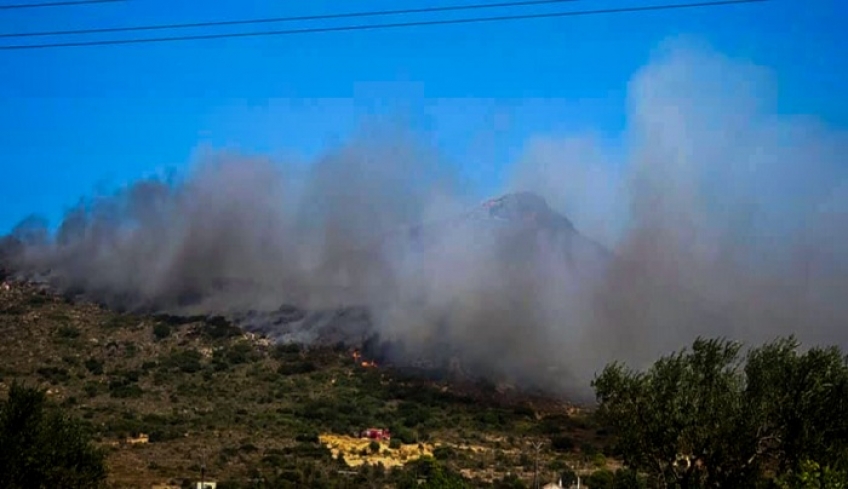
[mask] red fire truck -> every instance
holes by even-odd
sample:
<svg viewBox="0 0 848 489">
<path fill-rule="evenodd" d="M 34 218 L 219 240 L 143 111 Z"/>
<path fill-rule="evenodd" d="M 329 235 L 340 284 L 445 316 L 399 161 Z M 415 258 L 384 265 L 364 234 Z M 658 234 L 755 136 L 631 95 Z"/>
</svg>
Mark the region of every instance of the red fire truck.
<svg viewBox="0 0 848 489">
<path fill-rule="evenodd" d="M 389 441 L 391 437 L 389 430 L 386 429 L 369 428 L 361 432 L 361 437 L 379 441 Z"/>
</svg>

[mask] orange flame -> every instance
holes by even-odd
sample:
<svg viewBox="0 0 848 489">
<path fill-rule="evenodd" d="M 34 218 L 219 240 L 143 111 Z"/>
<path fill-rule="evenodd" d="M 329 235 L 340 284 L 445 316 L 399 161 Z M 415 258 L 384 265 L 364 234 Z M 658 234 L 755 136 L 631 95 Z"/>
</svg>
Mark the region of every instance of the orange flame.
<svg viewBox="0 0 848 489">
<path fill-rule="evenodd" d="M 375 362 L 366 360 L 363 359 L 359 364 L 364 368 L 370 368 L 377 367 L 377 364 Z M 352 351 L 352 357 L 355 361 L 359 362 L 362 357 L 361 353 L 357 350 Z"/>
</svg>

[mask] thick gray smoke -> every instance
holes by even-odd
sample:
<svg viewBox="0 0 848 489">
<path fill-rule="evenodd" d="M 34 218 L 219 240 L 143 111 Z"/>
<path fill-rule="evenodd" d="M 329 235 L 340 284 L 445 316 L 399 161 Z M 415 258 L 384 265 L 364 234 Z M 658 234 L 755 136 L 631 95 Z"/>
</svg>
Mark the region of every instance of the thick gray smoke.
<svg viewBox="0 0 848 489">
<path fill-rule="evenodd" d="M 410 361 L 421 356 L 456 357 L 463 366 L 493 377 L 579 395 L 586 394 L 591 375 L 608 360 L 648 361 L 701 335 L 726 335 L 753 342 L 795 332 L 804 340 L 845 344 L 848 304 L 843 300 L 848 284 L 848 193 L 845 137 L 805 118 L 779 115 L 772 110 L 770 79 L 766 71 L 710 52 L 677 46 L 664 51 L 631 80 L 627 134 L 617 145 L 606 145 L 593 136 L 540 137 L 530 142 L 506 190 L 532 190 L 569 218 L 543 230 L 520 221 L 504 227 L 471 213 L 457 176 L 438 156 L 397 134 L 362 137 L 314 162 L 305 178 L 296 178 L 279 162 L 233 155 L 203 157 L 182 179 L 141 181 L 112 195 L 95 197 L 70 213 L 52 238 L 39 222 L 28 221 L 13 233 L 26 245 L 16 264 L 20 270 L 45 272 L 61 288 L 78 290 L 114 305 L 198 313 L 235 313 L 246 310 L 273 310 L 286 303 L 309 309 L 367 306 L 377 333 L 396 344 L 395 359 Z M 590 237 L 604 244 L 611 254 L 597 247 Z"/>
<path fill-rule="evenodd" d="M 842 299 L 848 288 L 848 135 L 828 129 L 812 118 L 776 113 L 775 86 L 766 69 L 674 42 L 659 52 L 654 60 L 631 79 L 626 158 L 615 157 L 619 148 L 600 145 L 594 137 L 541 138 L 530 144 L 524 160 L 515 169 L 515 182 L 523 188 L 534 188 L 559 208 L 566 209 L 577 224 L 613 249 L 617 256 L 595 295 L 591 318 L 584 322 L 591 338 L 583 348 L 603 361 L 618 359 L 646 363 L 660 354 L 685 346 L 697 335 L 723 335 L 751 342 L 765 341 L 784 334 L 797 334 L 804 342 L 847 344 L 848 304 Z M 594 369 L 598 361 L 587 362 Z"/>
<path fill-rule="evenodd" d="M 387 257 L 380 252 L 383 241 L 406 225 L 424 220 L 429 210 L 452 186 L 451 177 L 437 160 L 396 134 L 391 134 L 391 144 L 375 143 L 365 136 L 315 162 L 307 176 L 288 180 L 285 165 L 265 159 L 226 154 L 206 155 L 181 179 L 140 181 L 111 195 L 98 196 L 81 203 L 67 214 L 51 241 L 38 222 L 26 221 L 11 234 L 27 244 L 20 263 L 25 271 L 46 272 L 49 279 L 63 288 L 78 290 L 120 307 L 163 309 L 197 313 L 278 306 L 287 301 L 306 307 L 330 307 L 366 301 L 369 290 L 387 277 Z"/>
</svg>

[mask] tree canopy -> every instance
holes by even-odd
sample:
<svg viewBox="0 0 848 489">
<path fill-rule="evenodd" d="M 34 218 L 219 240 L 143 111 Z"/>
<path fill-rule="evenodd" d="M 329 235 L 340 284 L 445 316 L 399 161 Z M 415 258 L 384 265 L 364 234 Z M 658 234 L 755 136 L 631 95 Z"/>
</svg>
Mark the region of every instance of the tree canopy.
<svg viewBox="0 0 848 489">
<path fill-rule="evenodd" d="M 106 474 L 103 454 L 90 444 L 90 438 L 78 422 L 66 417 L 56 408 L 49 406 L 44 392 L 15 383 L 11 386 L 8 399 L 0 404 L 0 487 L 9 489 L 58 488 L 88 489 L 101 487 L 105 480 Z"/>
<path fill-rule="evenodd" d="M 691 347 L 661 358 L 645 372 L 634 371 L 619 363 L 609 364 L 592 383 L 599 403 L 598 416 L 616 435 L 618 452 L 626 465 L 649 476 L 653 487 L 754 487 L 763 483 L 794 487 L 804 478 L 826 477 L 835 484 L 848 482 L 848 360 L 837 347 L 812 348 L 802 353 L 795 337 L 779 339 L 743 353 L 741 344 L 730 340 L 698 338 Z"/>
</svg>

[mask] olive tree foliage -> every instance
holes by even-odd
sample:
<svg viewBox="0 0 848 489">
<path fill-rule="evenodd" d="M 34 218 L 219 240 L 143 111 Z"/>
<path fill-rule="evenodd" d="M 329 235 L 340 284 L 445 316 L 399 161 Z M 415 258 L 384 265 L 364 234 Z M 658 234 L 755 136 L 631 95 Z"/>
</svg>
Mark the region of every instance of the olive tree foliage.
<svg viewBox="0 0 848 489">
<path fill-rule="evenodd" d="M 48 405 L 44 392 L 14 383 L 10 389 L 8 399 L 0 403 L 0 487 L 10 489 L 49 488 L 90 489 L 102 487 L 106 476 L 103 453 L 91 445 L 89 437 L 79 424 Z"/>
<path fill-rule="evenodd" d="M 774 482 L 774 486 L 779 489 L 848 489 L 848 472 L 827 466 L 824 466 L 812 461 L 807 460 L 800 463 L 798 469 L 790 473 L 778 477 Z"/>
<path fill-rule="evenodd" d="M 747 381 L 746 400 L 759 415 L 761 422 L 758 428 L 769 436 L 769 442 L 764 449 L 776 465 L 779 472 L 800 471 L 803 463 L 811 462 L 820 467 L 848 470 L 848 359 L 837 347 L 813 348 L 802 354 L 798 353 L 798 344 L 794 337 L 775 341 L 751 352 L 745 370 Z"/>
<path fill-rule="evenodd" d="M 648 475 L 654 487 L 753 487 L 767 478 L 799 474 L 814 464 L 824 470 L 844 470 L 848 452 L 848 411 L 848 361 L 837 348 L 813 348 L 801 354 L 797 340 L 792 337 L 778 340 L 742 354 L 742 344 L 724 339 L 696 339 L 691 347 L 661 358 L 645 372 L 636 372 L 619 363 L 608 365 L 593 383 L 599 405 L 597 416 L 616 433 L 618 451 L 626 465 Z"/>
</svg>

